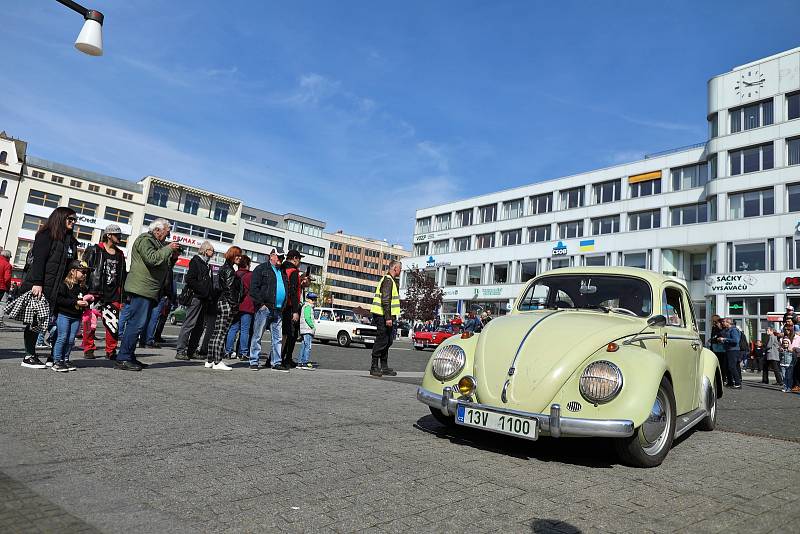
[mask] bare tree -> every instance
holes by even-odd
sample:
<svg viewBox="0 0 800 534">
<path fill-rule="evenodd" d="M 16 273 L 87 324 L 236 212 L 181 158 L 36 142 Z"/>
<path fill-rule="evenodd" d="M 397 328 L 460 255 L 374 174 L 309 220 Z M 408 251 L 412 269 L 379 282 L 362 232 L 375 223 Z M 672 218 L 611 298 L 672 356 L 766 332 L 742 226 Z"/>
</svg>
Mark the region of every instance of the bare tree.
<svg viewBox="0 0 800 534">
<path fill-rule="evenodd" d="M 406 288 L 406 298 L 401 301 L 401 309 L 404 317 L 409 320 L 414 321 L 422 320 L 420 321 L 433 320 L 436 316 L 437 312 L 441 306 L 443 301 L 443 290 L 437 286 L 434 280 L 425 275 L 424 271 L 417 269 L 406 270 L 407 287 Z"/>
</svg>

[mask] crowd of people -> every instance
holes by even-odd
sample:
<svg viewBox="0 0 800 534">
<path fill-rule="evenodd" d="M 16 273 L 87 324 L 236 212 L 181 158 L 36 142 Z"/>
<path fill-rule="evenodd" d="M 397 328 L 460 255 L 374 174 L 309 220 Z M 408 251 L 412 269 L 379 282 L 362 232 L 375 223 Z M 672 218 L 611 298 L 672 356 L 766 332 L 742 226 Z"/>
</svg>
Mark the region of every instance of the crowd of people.
<svg viewBox="0 0 800 534">
<path fill-rule="evenodd" d="M 434 332 L 441 328 L 445 328 L 455 333 L 463 332 L 478 333 L 492 320 L 491 310 L 488 309 L 479 313 L 479 309 L 468 312 L 466 320 L 462 319 L 461 314 L 455 314 L 453 318 L 446 322 L 442 322 L 438 316 L 434 320 L 418 321 L 413 328 L 414 332 Z"/>
<path fill-rule="evenodd" d="M 76 369 L 70 357 L 78 332 L 82 331 L 84 358 L 96 358 L 95 330 L 100 321 L 105 328 L 105 355 L 119 370 L 140 371 L 149 365 L 137 359 L 136 350 L 141 347 L 158 347 L 160 333 L 172 304 L 178 302 L 186 307 L 187 315 L 179 334 L 175 358 L 179 360 L 204 359 L 206 368 L 227 371 L 233 370 L 223 359 L 235 357 L 248 362 L 251 370 L 267 368 L 286 373 L 292 368 L 314 370 L 310 356 L 314 327 L 313 309 L 318 296 L 307 290 L 311 277 L 299 269 L 303 255 L 296 250 L 271 249 L 268 261 L 250 271 L 251 259 L 237 246 L 232 246 L 224 253 L 224 263 L 215 275 L 209 261 L 216 254 L 213 245 L 206 240 L 190 262 L 181 296 L 176 296 L 172 270 L 183 249 L 178 243 L 170 240 L 171 223 L 164 219 L 154 219 L 146 232 L 137 237 L 130 248 L 130 270 L 126 266 L 126 257 L 119 246 L 122 236 L 120 226 L 112 224 L 104 229 L 101 242 L 91 246 L 79 258 L 78 243 L 72 233 L 78 217 L 71 208 L 57 207 L 38 231 L 25 263 L 24 278 L 14 297 L 5 305 L 4 314 L 25 324 L 23 367 L 68 372 Z M 0 254 L 0 298 L 9 288 L 11 268 L 7 251 Z M 267 328 L 270 333 L 271 346 L 265 365 L 261 367 L 262 337 Z M 303 340 L 297 361 L 292 357 L 297 339 Z M 50 349 L 45 363 L 36 352 L 43 348 Z"/>
<path fill-rule="evenodd" d="M 780 331 L 770 327 L 766 328 L 766 341 L 758 339 L 753 342 L 749 341 L 744 333 L 736 324 L 733 318 L 721 318 L 717 315 L 712 316 L 713 323 L 709 340 L 709 346 L 719 359 L 723 382 L 727 388 L 741 389 L 742 369 L 754 373 L 761 373 L 761 383 L 770 384 L 769 373 L 773 373 L 776 385 L 780 386 L 783 392 L 800 393 L 800 366 L 796 365 L 800 351 L 800 323 L 792 305 L 788 305 L 787 310 L 783 317 L 783 327 Z"/>
</svg>

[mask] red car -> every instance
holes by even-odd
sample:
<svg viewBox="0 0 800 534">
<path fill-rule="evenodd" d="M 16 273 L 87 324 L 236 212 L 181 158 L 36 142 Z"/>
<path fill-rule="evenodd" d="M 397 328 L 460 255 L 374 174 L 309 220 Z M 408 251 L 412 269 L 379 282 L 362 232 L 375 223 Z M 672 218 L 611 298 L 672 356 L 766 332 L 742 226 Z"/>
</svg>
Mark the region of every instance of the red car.
<svg viewBox="0 0 800 534">
<path fill-rule="evenodd" d="M 445 340 L 454 335 L 455 335 L 453 329 L 446 327 L 439 327 L 436 331 L 430 332 L 420 331 L 413 334 L 412 339 L 415 350 L 422 350 L 426 348 L 435 348 Z"/>
</svg>

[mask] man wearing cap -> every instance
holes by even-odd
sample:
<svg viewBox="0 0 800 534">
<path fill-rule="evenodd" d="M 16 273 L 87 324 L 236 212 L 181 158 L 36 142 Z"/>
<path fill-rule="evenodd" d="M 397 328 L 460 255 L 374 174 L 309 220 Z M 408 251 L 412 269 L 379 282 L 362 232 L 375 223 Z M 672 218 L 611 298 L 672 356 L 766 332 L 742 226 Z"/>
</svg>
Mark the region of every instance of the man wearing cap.
<svg viewBox="0 0 800 534">
<path fill-rule="evenodd" d="M 375 376 L 394 376 L 398 373 L 388 367 L 388 351 L 393 341 L 393 327 L 400 313 L 400 303 L 397 279 L 400 274 L 402 266 L 399 261 L 394 260 L 389 263 L 388 271 L 382 278 L 376 289 L 371 309 L 373 320 L 373 325 L 377 327 L 377 335 L 372 350 L 372 360 L 370 375 Z"/>
<path fill-rule="evenodd" d="M 786 311 L 783 318 L 784 325 L 787 319 L 791 319 L 797 331 L 798 320 L 797 316 L 792 305 L 786 305 Z"/>
<path fill-rule="evenodd" d="M 102 308 L 101 316 L 105 329 L 105 351 L 107 358 L 112 359 L 116 356 L 116 349 L 118 340 L 117 327 L 122 299 L 122 291 L 126 277 L 126 266 L 124 253 L 119 247 L 122 236 L 121 228 L 116 224 L 110 224 L 104 230 L 100 243 L 88 247 L 84 254 L 83 259 L 91 270 L 88 281 L 88 289 Z M 82 344 L 85 358 L 94 359 L 96 349 L 94 336 L 85 334 L 91 330 L 84 325 L 84 334 Z"/>
<path fill-rule="evenodd" d="M 288 280 L 284 271 L 280 268 L 284 255 L 282 249 L 274 248 L 270 251 L 269 262 L 261 263 L 253 272 L 250 289 L 250 296 L 254 304 L 255 312 L 250 350 L 250 370 L 257 370 L 261 352 L 261 339 L 265 328 L 269 326 L 271 337 L 271 357 L 265 366 L 281 372 L 288 372 L 289 368 L 282 363 L 281 356 L 282 310 L 287 297 Z"/>
<path fill-rule="evenodd" d="M 282 327 L 283 335 L 281 356 L 283 365 L 290 368 L 297 366 L 292 357 L 299 331 L 299 315 L 302 304 L 302 288 L 300 282 L 300 276 L 299 265 L 303 256 L 297 250 L 293 249 L 288 251 L 286 258 L 281 267 L 285 274 L 288 282 L 287 291 L 287 299 L 282 311 Z"/>
</svg>

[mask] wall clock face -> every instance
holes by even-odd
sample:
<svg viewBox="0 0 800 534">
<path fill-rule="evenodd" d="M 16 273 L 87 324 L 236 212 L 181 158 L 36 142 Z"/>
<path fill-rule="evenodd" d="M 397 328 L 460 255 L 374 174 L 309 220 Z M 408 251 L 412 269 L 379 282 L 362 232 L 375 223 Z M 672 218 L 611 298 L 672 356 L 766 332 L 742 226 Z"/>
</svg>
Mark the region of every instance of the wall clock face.
<svg viewBox="0 0 800 534">
<path fill-rule="evenodd" d="M 750 68 L 741 71 L 739 79 L 734 87 L 737 95 L 739 96 L 740 100 L 747 100 L 752 98 L 756 98 L 760 96 L 760 91 L 765 82 L 765 78 L 758 68 Z"/>
</svg>

